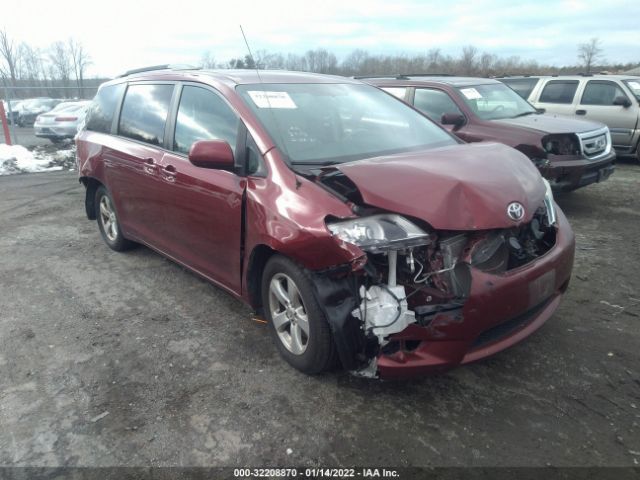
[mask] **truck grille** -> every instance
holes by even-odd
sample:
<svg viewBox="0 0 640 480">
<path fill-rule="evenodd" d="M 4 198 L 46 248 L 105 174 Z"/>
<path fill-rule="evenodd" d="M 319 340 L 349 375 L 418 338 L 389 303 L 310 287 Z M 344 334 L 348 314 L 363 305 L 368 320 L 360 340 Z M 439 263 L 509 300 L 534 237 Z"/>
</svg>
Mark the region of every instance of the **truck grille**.
<svg viewBox="0 0 640 480">
<path fill-rule="evenodd" d="M 579 133 L 577 135 L 580 141 L 580 146 L 583 154 L 587 159 L 595 160 L 603 157 L 607 155 L 611 152 L 612 144 L 609 129 L 606 127 L 591 132 Z"/>
</svg>

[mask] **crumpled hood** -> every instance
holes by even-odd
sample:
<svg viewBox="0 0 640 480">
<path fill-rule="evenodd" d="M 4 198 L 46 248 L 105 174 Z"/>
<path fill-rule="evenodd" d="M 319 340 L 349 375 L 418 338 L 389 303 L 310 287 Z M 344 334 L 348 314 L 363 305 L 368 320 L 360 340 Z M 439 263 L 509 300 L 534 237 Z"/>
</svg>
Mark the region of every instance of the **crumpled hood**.
<svg viewBox="0 0 640 480">
<path fill-rule="evenodd" d="M 519 117 L 496 120 L 492 120 L 494 123 L 527 128 L 548 134 L 571 133 L 581 133 L 596 130 L 604 127 L 605 125 L 601 123 L 558 115 L 546 114 L 535 114 Z"/>
<path fill-rule="evenodd" d="M 366 204 L 393 212 L 422 219 L 436 229 L 449 230 L 464 230 L 508 228 L 530 221 L 536 209 L 543 205 L 545 188 L 538 170 L 526 156 L 514 149 L 498 143 L 474 143 L 357 161 L 335 166 L 357 186 Z M 507 206 L 512 202 L 519 202 L 524 206 L 525 216 L 517 223 L 507 216 Z"/>
</svg>

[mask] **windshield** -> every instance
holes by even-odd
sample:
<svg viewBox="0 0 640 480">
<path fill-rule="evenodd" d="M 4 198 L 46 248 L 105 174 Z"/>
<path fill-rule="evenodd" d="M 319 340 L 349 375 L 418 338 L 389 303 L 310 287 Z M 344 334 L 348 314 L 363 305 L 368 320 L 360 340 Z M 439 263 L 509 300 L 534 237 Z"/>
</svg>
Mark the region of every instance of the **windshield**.
<svg viewBox="0 0 640 480">
<path fill-rule="evenodd" d="M 458 143 L 448 133 L 414 110 L 385 92 L 369 85 L 347 84 L 260 84 L 260 85 L 239 85 L 236 90 L 262 123 L 279 149 L 292 164 L 330 164 Z"/>
<path fill-rule="evenodd" d="M 537 113 L 536 109 L 509 87 L 501 83 L 494 83 L 467 87 L 462 87 L 458 88 L 462 98 L 472 111 L 480 118 L 484 120 L 493 120 L 511 118 Z"/>
<path fill-rule="evenodd" d="M 636 98 L 640 103 L 640 78 L 631 80 L 623 80 L 623 81 L 632 92 Z"/>
</svg>

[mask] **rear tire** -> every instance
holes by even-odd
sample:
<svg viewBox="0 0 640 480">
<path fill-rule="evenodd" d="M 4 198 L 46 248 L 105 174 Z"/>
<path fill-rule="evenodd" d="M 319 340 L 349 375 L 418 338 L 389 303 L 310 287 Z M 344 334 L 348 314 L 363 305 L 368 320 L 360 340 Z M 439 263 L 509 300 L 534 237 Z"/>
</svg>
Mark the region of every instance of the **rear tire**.
<svg viewBox="0 0 640 480">
<path fill-rule="evenodd" d="M 114 203 L 108 191 L 104 186 L 100 186 L 96 191 L 95 199 L 96 217 L 100 231 L 104 241 L 112 250 L 120 252 L 133 248 L 136 244 L 125 238 L 122 232 L 115 209 Z"/>
<path fill-rule="evenodd" d="M 313 291 L 312 281 L 308 273 L 289 259 L 281 255 L 275 255 L 269 259 L 264 269 L 262 283 L 262 302 L 265 315 L 280 354 L 289 364 L 303 373 L 315 374 L 331 369 L 336 363 L 336 349 L 329 325 Z"/>
</svg>

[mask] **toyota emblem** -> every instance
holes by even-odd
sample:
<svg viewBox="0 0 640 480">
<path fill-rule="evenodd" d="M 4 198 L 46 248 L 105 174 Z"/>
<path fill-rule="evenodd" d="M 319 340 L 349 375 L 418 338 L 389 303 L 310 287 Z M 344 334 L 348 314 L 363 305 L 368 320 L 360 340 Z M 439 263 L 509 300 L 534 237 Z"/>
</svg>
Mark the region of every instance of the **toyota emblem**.
<svg viewBox="0 0 640 480">
<path fill-rule="evenodd" d="M 508 205 L 507 209 L 507 213 L 508 217 L 514 221 L 519 221 L 524 217 L 525 211 L 523 205 L 518 202 L 513 202 Z"/>
</svg>

